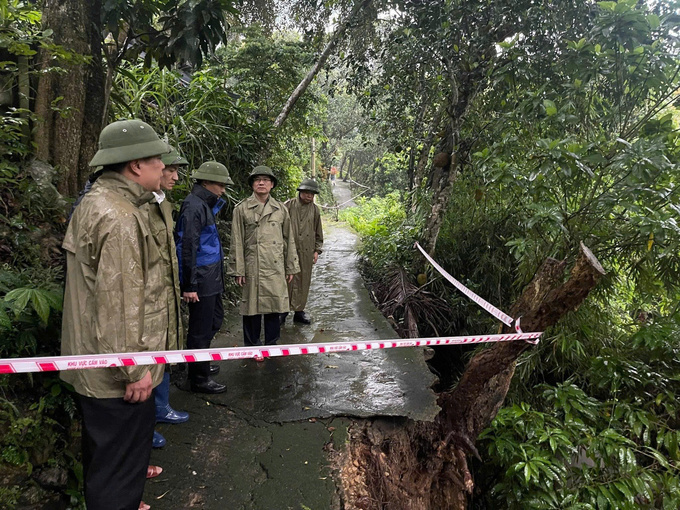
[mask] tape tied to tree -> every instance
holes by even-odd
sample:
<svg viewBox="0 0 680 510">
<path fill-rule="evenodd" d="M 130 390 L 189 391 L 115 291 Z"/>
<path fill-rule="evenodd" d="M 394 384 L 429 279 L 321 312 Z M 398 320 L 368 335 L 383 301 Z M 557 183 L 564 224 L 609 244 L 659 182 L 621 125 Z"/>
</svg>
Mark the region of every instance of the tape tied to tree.
<svg viewBox="0 0 680 510">
<path fill-rule="evenodd" d="M 444 269 L 416 242 L 415 246 L 437 271 L 460 291 L 470 299 L 497 319 L 510 327 L 513 327 L 517 333 L 523 333 L 520 324 L 520 318 L 514 319 L 510 316 L 478 295 L 452 276 Z M 525 339 L 528 343 L 535 344 L 539 343 L 538 337 L 535 339 Z"/>
</svg>

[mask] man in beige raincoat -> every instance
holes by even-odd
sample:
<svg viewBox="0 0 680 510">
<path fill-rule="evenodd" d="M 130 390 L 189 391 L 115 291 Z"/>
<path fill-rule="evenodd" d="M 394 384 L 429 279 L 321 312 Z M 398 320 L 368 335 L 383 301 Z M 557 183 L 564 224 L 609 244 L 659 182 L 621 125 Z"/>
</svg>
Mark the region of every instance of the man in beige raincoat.
<svg viewBox="0 0 680 510">
<path fill-rule="evenodd" d="M 314 202 L 315 195 L 319 193 L 318 183 L 313 179 L 304 179 L 297 189 L 299 193 L 297 197 L 284 202 L 289 211 L 293 228 L 295 242 L 301 271 L 293 277 L 292 281 L 288 285 L 290 308 L 294 313 L 293 320 L 300 323 L 311 324 L 311 319 L 305 310 L 311 283 L 312 269 L 322 251 L 323 241 L 323 234 L 320 211 L 318 206 Z M 288 313 L 281 314 L 281 324 L 285 322 Z"/>
<path fill-rule="evenodd" d="M 289 213 L 285 205 L 272 197 L 270 193 L 277 183 L 277 178 L 268 166 L 258 166 L 249 174 L 248 181 L 254 193 L 234 208 L 228 269 L 228 274 L 235 277 L 236 283 L 244 289 L 239 312 L 243 315 L 244 345 L 261 345 L 260 338 L 262 315 L 264 315 L 265 345 L 275 345 L 280 336 L 280 314 L 289 311 L 287 283 L 300 271 Z"/>
<path fill-rule="evenodd" d="M 92 167 L 103 166 L 101 174 L 74 212 L 62 244 L 66 252 L 67 267 L 62 330 L 62 355 L 76 355 L 163 350 L 167 347 L 168 331 L 167 292 L 164 279 L 162 258 L 150 232 L 149 211 L 154 191 L 159 190 L 163 166 L 160 156 L 168 151 L 168 145 L 160 139 L 149 125 L 139 120 L 125 120 L 109 124 L 100 134 L 98 151 L 90 163 Z M 149 508 L 141 502 L 151 450 L 155 409 L 152 391 L 163 378 L 163 365 L 63 371 L 60 376 L 77 391 L 83 422 L 82 444 L 85 497 L 88 510 Z"/>
<path fill-rule="evenodd" d="M 168 329 L 168 350 L 181 349 L 183 342 L 183 330 L 180 312 L 181 299 L 180 294 L 179 270 L 174 237 L 173 205 L 168 199 L 165 192 L 171 192 L 179 178 L 179 168 L 188 166 L 188 162 L 174 147 L 169 146 L 170 152 L 163 155 L 162 160 L 164 164 L 161 180 L 161 190 L 154 193 L 157 206 L 150 206 L 149 216 L 152 233 L 164 262 L 163 271 L 167 297 Z M 166 369 L 161 383 L 154 390 L 156 422 L 175 424 L 186 422 L 189 418 L 189 413 L 182 411 L 178 411 L 172 408 L 169 402 L 170 384 L 170 374 L 169 365 L 165 365 Z M 166 439 L 155 429 L 152 444 L 154 448 L 160 448 L 166 444 Z"/>
</svg>

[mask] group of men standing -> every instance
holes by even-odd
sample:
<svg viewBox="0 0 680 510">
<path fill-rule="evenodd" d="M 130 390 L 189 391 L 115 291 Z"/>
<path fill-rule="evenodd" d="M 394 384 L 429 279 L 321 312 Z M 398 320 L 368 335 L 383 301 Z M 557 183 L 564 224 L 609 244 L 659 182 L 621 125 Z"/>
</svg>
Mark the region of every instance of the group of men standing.
<svg viewBox="0 0 680 510">
<path fill-rule="evenodd" d="M 99 150 L 89 165 L 98 169 L 73 212 L 63 244 L 67 261 L 61 355 L 170 350 L 182 346 L 181 301 L 186 303 L 190 312 L 186 346 L 191 349 L 207 348 L 223 322 L 224 256 L 215 218 L 226 203 L 222 197 L 227 185 L 233 184 L 226 166 L 215 161 L 204 163 L 191 175 L 196 183 L 181 207 L 177 223 L 173 226 L 172 207 L 165 194 L 178 181 L 178 168 L 189 164 L 178 152 L 161 140 L 149 125 L 139 120 L 114 121 L 100 133 Z M 305 309 L 313 265 L 318 260 L 323 241 L 319 209 L 313 202 L 319 186 L 312 180 L 303 180 L 298 197 L 283 204 L 270 195 L 278 180 L 270 167 L 256 166 L 247 179 L 254 193 L 234 208 L 227 273 L 244 289 L 239 310 L 243 316 L 244 345 L 260 345 L 261 324 L 264 318 L 265 344 L 276 344 L 288 312 L 293 310 L 295 322 L 310 323 Z M 149 464 L 152 441 L 158 447 L 154 422 L 181 423 L 190 416 L 169 406 L 169 374 L 162 365 L 64 371 L 61 377 L 76 390 L 83 420 L 82 446 L 86 505 L 89 510 L 133 510 L 150 508 L 141 501 L 145 480 L 154 473 Z M 189 364 L 189 386 L 192 391 L 208 393 L 226 392 L 226 387 L 211 378 L 220 368 L 203 362 Z"/>
</svg>

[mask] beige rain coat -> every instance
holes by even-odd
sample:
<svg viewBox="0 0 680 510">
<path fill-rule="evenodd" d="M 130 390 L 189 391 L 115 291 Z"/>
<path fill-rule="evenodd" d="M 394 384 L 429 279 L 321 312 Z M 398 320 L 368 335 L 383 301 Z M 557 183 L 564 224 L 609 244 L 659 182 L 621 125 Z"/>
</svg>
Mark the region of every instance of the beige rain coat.
<svg viewBox="0 0 680 510">
<path fill-rule="evenodd" d="M 228 275 L 246 277 L 240 308 L 241 315 L 252 315 L 274 313 L 283 313 L 289 311 L 289 306 L 286 275 L 295 274 L 300 271 L 289 213 L 285 205 L 270 196 L 266 204 L 261 204 L 254 194 L 234 207 L 228 268 Z"/>
<path fill-rule="evenodd" d="M 183 329 L 181 320 L 180 309 L 181 302 L 178 260 L 174 237 L 174 224 L 172 216 L 173 207 L 166 197 L 160 204 L 149 203 L 150 212 L 149 216 L 151 233 L 158 246 L 159 252 L 163 260 L 163 274 L 167 297 L 168 331 L 168 349 L 174 350 L 183 347 Z"/>
<path fill-rule="evenodd" d="M 295 311 L 304 311 L 307 301 L 311 282 L 312 270 L 314 263 L 314 252 L 322 254 L 323 234 L 320 211 L 319 207 L 315 203 L 304 204 L 298 197 L 284 202 L 290 214 L 300 267 L 300 273 L 296 274 L 288 287 L 289 292 L 290 310 Z"/>
<path fill-rule="evenodd" d="M 167 346 L 168 317 L 167 310 L 167 291 L 164 284 L 163 261 L 149 230 L 149 205 L 154 196 L 139 185 L 115 172 L 104 172 L 76 209 L 69 224 L 63 244 L 66 251 L 67 268 L 62 330 L 62 355 L 88 354 L 164 350 Z M 61 372 L 62 379 L 73 385 L 77 392 L 88 397 L 103 398 L 123 398 L 127 383 L 140 381 L 149 370 L 155 387 L 161 382 L 164 365 L 154 365 L 65 371 Z"/>
</svg>

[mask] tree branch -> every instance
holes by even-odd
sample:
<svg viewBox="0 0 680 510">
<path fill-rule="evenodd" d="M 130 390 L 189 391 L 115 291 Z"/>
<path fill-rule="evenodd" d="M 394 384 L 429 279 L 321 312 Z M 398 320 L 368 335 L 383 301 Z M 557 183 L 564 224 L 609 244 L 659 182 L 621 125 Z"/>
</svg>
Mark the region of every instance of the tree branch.
<svg viewBox="0 0 680 510">
<path fill-rule="evenodd" d="M 311 82 L 322 67 L 338 43 L 345 35 L 350 26 L 361 11 L 371 5 L 372 0 L 363 0 L 355 4 L 351 12 L 334 33 L 325 48 L 312 68 L 296 88 L 286 102 L 282 110 L 276 119 L 273 126 L 277 130 L 285 121 L 289 115 L 297 101 L 306 90 Z"/>
</svg>

